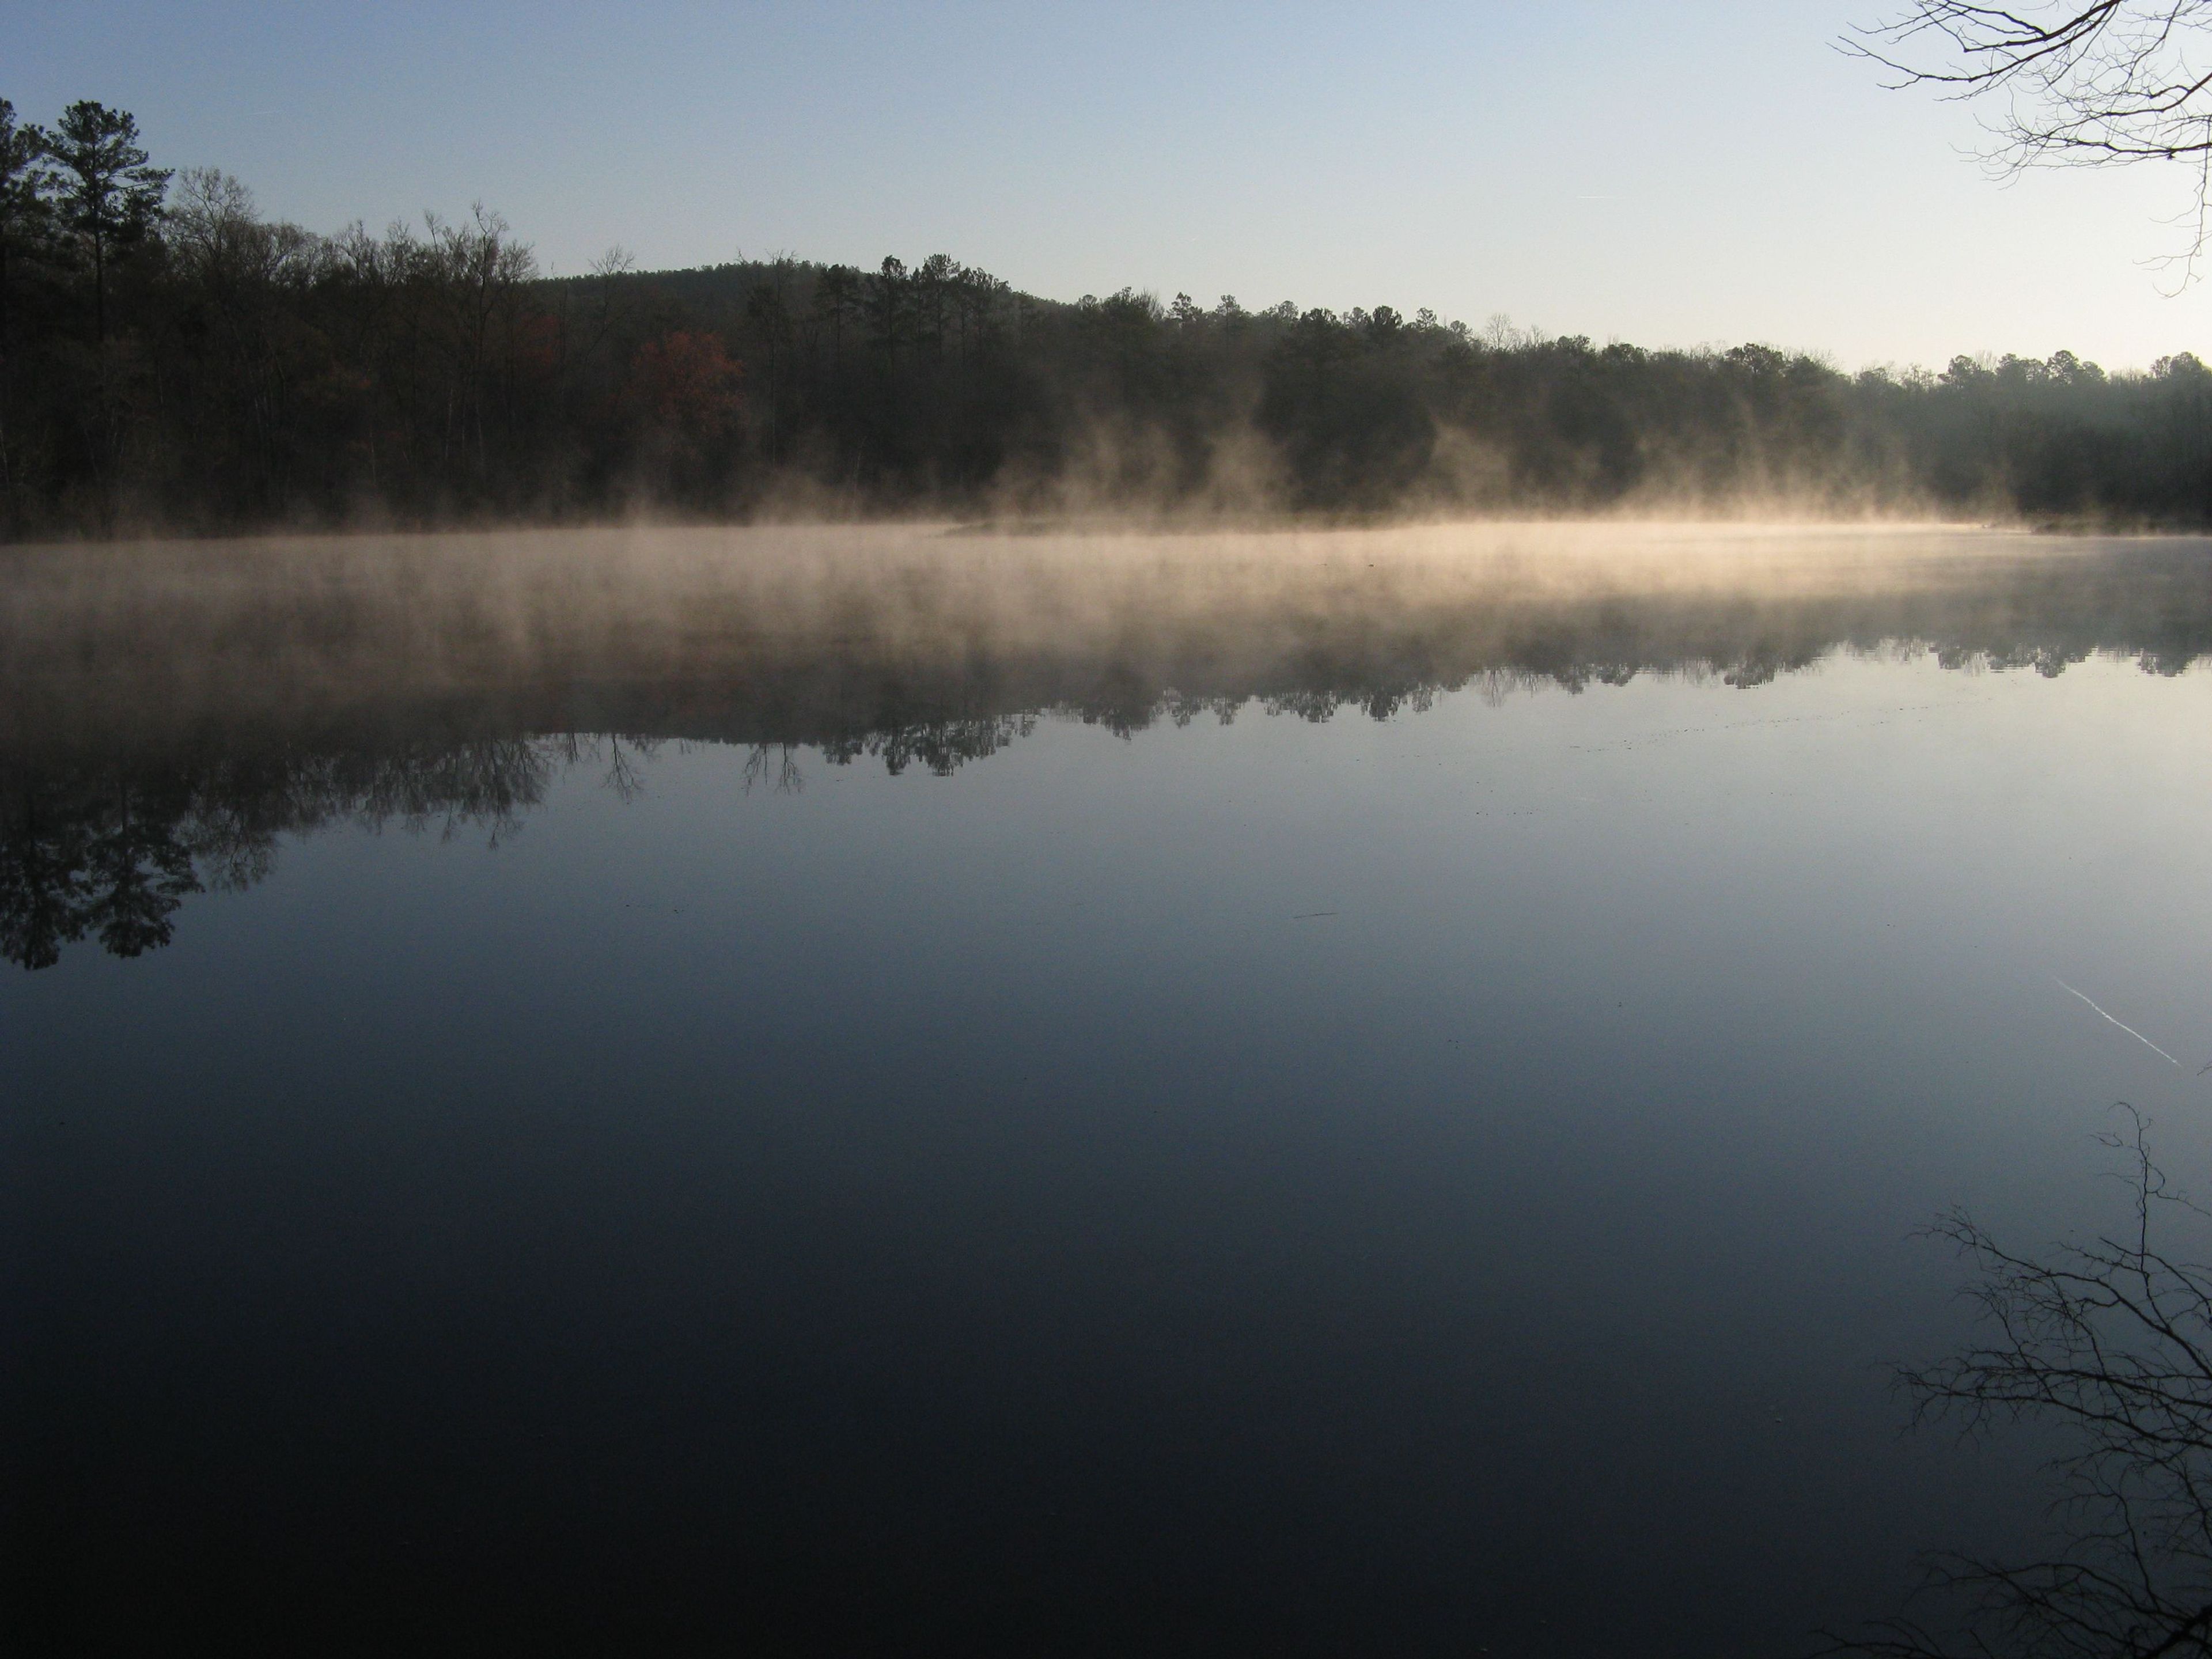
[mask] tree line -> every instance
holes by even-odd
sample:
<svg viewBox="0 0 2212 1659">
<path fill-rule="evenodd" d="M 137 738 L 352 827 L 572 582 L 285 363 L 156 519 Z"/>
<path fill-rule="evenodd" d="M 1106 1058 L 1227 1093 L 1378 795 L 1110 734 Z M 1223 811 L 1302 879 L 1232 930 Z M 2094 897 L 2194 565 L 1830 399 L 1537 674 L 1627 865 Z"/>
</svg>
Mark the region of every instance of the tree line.
<svg viewBox="0 0 2212 1659">
<path fill-rule="evenodd" d="M 1857 372 L 1763 345 L 1664 351 L 1373 309 L 1260 308 L 1123 291 L 1054 303 L 942 254 L 863 270 L 786 258 L 647 274 L 614 252 L 581 276 L 552 277 L 495 213 L 326 234 L 262 216 L 246 187 L 222 172 L 155 167 L 130 114 L 79 101 L 43 130 L 0 100 L 0 533 L 12 539 L 143 531 L 583 521 L 645 511 L 694 518 L 930 512 L 996 517 L 1128 512 L 1218 515 L 1717 511 L 1920 512 L 2154 525 L 2212 520 L 2212 371 L 2187 352 L 2115 374 L 2072 356 L 1954 360 L 1943 371 Z"/>
</svg>

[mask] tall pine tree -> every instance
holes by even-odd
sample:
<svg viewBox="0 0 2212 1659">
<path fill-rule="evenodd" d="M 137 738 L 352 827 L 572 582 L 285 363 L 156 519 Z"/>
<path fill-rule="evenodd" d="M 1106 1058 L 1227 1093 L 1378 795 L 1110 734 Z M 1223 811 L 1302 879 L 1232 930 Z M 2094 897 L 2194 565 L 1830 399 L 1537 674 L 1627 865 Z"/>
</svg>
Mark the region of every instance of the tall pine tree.
<svg viewBox="0 0 2212 1659">
<path fill-rule="evenodd" d="M 156 221 L 172 172 L 149 166 L 148 152 L 139 146 L 136 118 L 88 100 L 70 105 L 46 141 L 46 151 L 61 169 L 58 198 L 64 223 L 83 239 L 92 252 L 94 275 L 95 338 L 103 345 L 106 338 L 107 261 L 116 247 L 141 237 Z"/>
</svg>

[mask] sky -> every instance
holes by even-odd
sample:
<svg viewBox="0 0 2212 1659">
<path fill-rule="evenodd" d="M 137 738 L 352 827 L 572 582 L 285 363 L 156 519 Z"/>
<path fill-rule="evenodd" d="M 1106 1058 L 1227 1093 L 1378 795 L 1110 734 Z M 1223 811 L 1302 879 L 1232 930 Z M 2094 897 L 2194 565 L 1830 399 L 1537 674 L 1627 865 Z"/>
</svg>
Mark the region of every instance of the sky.
<svg viewBox="0 0 2212 1659">
<path fill-rule="evenodd" d="M 485 205 L 502 214 L 550 270 L 572 273 L 617 244 L 650 270 L 781 252 L 865 265 L 944 252 L 1052 299 L 1121 289 L 1341 308 L 1381 305 L 1658 347 L 1761 342 L 1825 355 L 1843 367 L 1946 363 L 1954 354 L 2072 351 L 2120 369 L 2185 349 L 2212 357 L 2212 283 L 2182 291 L 2153 262 L 2175 249 L 2190 181 L 2171 167 L 2037 174 L 1996 184 L 1970 155 L 1981 136 L 1972 108 L 1883 86 L 1833 42 L 1899 0 L 1693 0 L 1211 4 L 783 0 L 782 4 L 362 0 L 0 0 L 0 94 L 40 122 L 82 96 L 131 111 L 162 165 L 216 167 L 245 180 L 266 213 L 327 230 Z"/>
</svg>

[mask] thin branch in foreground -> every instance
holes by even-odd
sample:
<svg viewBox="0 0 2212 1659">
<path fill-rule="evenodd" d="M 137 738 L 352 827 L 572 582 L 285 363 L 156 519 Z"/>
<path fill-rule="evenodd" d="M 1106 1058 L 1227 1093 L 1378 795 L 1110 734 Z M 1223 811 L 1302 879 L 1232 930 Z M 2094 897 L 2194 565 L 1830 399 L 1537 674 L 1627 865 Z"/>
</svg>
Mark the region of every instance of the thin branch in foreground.
<svg viewBox="0 0 2212 1659">
<path fill-rule="evenodd" d="M 1898 1620 L 1825 1650 L 1899 1659 L 1953 1659 L 2002 1655 L 2015 1659 L 2149 1659 L 2172 1655 L 2212 1655 L 2212 1267 L 2173 1252 L 2166 1236 L 2212 1218 L 2173 1184 L 2149 1153 L 2146 1119 L 2123 1102 L 2126 1129 L 2099 1139 L 2125 1155 L 2131 1225 L 2116 1235 L 2060 1247 L 2047 1260 L 2013 1252 L 1961 1209 L 1938 1219 L 1927 1234 L 1953 1246 L 1974 1270 L 1964 1293 L 1979 1314 L 1980 1337 L 1960 1354 L 1897 1373 L 1917 1423 L 1954 1421 L 1972 1432 L 2027 1417 L 2058 1425 L 2069 1443 L 2052 1466 L 2062 1487 L 2057 1513 L 2069 1544 L 2061 1557 L 2014 1565 L 1955 1556 L 1936 1562 L 1923 1596 L 1947 1606 L 1941 1637 L 1922 1622 Z"/>
</svg>

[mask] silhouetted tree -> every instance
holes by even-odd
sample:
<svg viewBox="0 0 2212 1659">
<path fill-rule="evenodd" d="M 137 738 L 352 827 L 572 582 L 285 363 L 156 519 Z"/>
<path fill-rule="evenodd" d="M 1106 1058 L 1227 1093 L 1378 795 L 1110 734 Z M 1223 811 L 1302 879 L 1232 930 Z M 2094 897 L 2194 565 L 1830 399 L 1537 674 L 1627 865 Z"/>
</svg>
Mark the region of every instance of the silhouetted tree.
<svg viewBox="0 0 2212 1659">
<path fill-rule="evenodd" d="M 36 126 L 19 122 L 12 104 L 0 98 L 0 527 L 10 524 L 15 516 L 19 468 L 14 439 L 15 287 L 21 256 L 45 239 L 47 230 L 50 174 L 42 164 L 47 139 Z"/>
<path fill-rule="evenodd" d="M 38 127 L 20 122 L 10 102 L 0 98 L 0 362 L 4 362 L 11 338 L 11 258 L 44 229 L 50 175 L 41 164 L 48 141 Z"/>
<path fill-rule="evenodd" d="M 69 105 L 46 140 L 46 149 L 59 169 L 57 196 L 64 225 L 82 239 L 93 258 L 95 342 L 106 340 L 107 272 L 110 257 L 118 247 L 143 238 L 157 221 L 172 171 L 149 166 L 149 154 L 141 147 L 136 118 L 88 100 Z"/>
<path fill-rule="evenodd" d="M 830 372 L 834 378 L 843 373 L 846 336 L 860 318 L 864 301 L 860 272 L 849 266 L 832 265 L 823 269 L 815 280 L 813 304 L 816 314 L 830 348 Z"/>
</svg>

